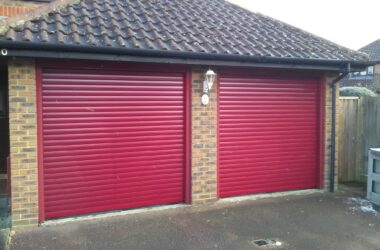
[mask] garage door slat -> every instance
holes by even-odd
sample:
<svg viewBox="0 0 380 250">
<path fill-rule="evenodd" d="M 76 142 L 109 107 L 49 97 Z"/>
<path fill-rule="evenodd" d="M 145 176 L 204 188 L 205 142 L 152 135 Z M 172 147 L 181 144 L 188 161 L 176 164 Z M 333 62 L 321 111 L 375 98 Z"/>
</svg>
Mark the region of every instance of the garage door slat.
<svg viewBox="0 0 380 250">
<path fill-rule="evenodd" d="M 109 142 L 111 138 L 85 138 L 87 139 L 82 139 L 62 140 L 63 139 L 55 140 L 49 140 L 44 144 L 49 145 L 75 145 L 88 143 L 92 144 L 93 143 L 100 143 L 98 144 Z M 159 135 L 157 136 L 152 136 L 146 137 L 148 136 L 134 137 L 118 137 L 112 138 L 113 141 L 118 142 L 123 142 L 127 141 L 126 139 L 133 141 L 140 140 L 140 142 L 144 142 L 146 138 L 151 140 L 149 141 L 162 141 L 166 139 L 169 140 L 180 140 L 184 137 L 181 135 L 169 135 L 167 136 L 163 135 Z"/>
<path fill-rule="evenodd" d="M 91 148 L 75 149 L 83 155 L 89 155 L 103 153 L 117 153 L 134 152 L 132 151 L 139 152 L 151 152 L 152 150 L 156 150 L 156 147 L 151 145 L 142 145 L 137 147 L 135 146 L 126 147 L 124 146 L 115 146 L 111 145 L 107 147 L 98 148 L 100 147 Z M 72 151 L 65 148 L 60 149 L 62 150 L 45 151 L 44 153 L 46 157 L 57 156 L 70 156 Z M 170 144 L 168 145 L 162 145 L 160 149 L 161 150 L 168 150 L 181 149 L 182 144 Z"/>
<path fill-rule="evenodd" d="M 174 183 L 179 183 L 182 179 L 182 173 L 178 173 L 162 175 L 161 174 L 151 175 L 147 175 L 141 176 L 141 172 L 140 175 L 134 176 L 129 176 L 125 177 L 126 174 L 105 174 L 104 177 L 97 175 L 89 177 L 84 177 L 83 176 L 81 180 L 80 177 L 66 178 L 60 178 L 60 181 L 50 182 L 46 182 L 45 185 L 48 189 L 55 190 L 65 188 L 82 188 L 83 184 L 89 185 L 94 184 L 99 185 L 103 184 L 107 184 L 108 182 L 116 179 L 117 181 L 111 187 L 125 187 L 129 190 L 134 188 L 137 190 L 141 190 L 140 184 L 160 184 L 164 186 L 167 185 L 171 185 Z M 171 181 L 171 183 L 166 183 L 163 181 Z M 86 189 L 87 187 L 83 188 Z"/>
<path fill-rule="evenodd" d="M 156 193 L 152 192 L 133 192 L 125 193 L 125 191 L 121 189 L 122 190 L 113 190 L 112 192 L 108 190 L 105 192 L 97 191 L 97 196 L 84 196 L 85 193 L 78 193 L 75 195 L 70 195 L 70 197 L 64 196 L 67 201 L 67 203 L 60 199 L 57 201 L 60 196 L 56 195 L 52 200 L 46 199 L 52 204 L 52 208 L 59 206 L 61 210 L 62 209 L 74 208 L 76 207 L 69 203 L 75 203 L 75 202 L 79 203 L 83 205 L 86 203 L 90 203 L 94 205 L 98 204 L 97 200 L 101 199 L 103 204 L 107 202 L 116 202 L 123 199 L 125 200 L 136 201 L 144 199 L 155 199 L 160 197 Z M 167 197 L 173 196 L 174 197 L 179 197 L 182 195 L 176 187 L 164 189 L 165 195 Z M 117 195 L 111 194 L 117 192 Z M 112 198 L 109 196 L 112 195 Z"/>
<path fill-rule="evenodd" d="M 45 211 L 50 214 L 53 218 L 66 216 L 67 213 L 80 214 L 99 212 L 110 210 L 123 210 L 126 203 L 130 204 L 132 208 L 133 207 L 152 206 L 151 202 L 153 197 L 147 197 L 151 199 L 145 199 L 145 197 L 140 198 L 138 197 L 132 197 L 124 199 L 113 199 L 111 203 L 110 200 L 106 200 L 100 203 L 95 201 L 96 202 L 81 202 L 75 201 L 82 205 L 79 207 L 75 207 L 71 206 L 67 207 L 62 207 L 71 203 L 61 204 L 57 206 L 52 206 L 50 210 Z M 154 198 L 157 203 L 159 201 L 165 204 L 170 204 L 177 203 L 178 199 L 181 197 L 181 193 L 171 193 L 167 194 L 162 194 Z M 56 208 L 62 208 L 59 210 Z"/>
<path fill-rule="evenodd" d="M 47 172 L 45 173 L 45 177 L 52 178 L 74 178 L 77 176 L 94 176 L 92 177 L 114 174 L 114 168 L 102 168 L 96 169 L 90 168 L 86 170 L 79 170 L 81 171 L 76 170 L 73 174 L 65 172 L 58 172 L 60 173 L 55 172 L 51 173 Z M 176 166 L 178 163 L 173 164 L 167 164 L 163 166 L 157 167 L 158 166 L 147 167 L 146 170 L 150 175 L 165 174 L 177 173 Z M 140 167 L 130 168 L 130 167 L 126 170 L 122 167 L 118 167 L 118 176 L 129 174 L 127 175 L 131 177 L 135 177 L 140 175 Z"/>
<path fill-rule="evenodd" d="M 111 203 L 110 210 L 123 209 L 121 202 L 127 202 L 131 204 L 136 202 L 140 202 L 145 201 L 146 206 L 152 205 L 147 202 L 150 200 L 154 200 L 158 201 L 162 200 L 165 201 L 165 205 L 167 203 L 165 199 L 176 201 L 172 199 L 174 198 L 177 200 L 183 195 L 179 192 L 172 192 L 171 193 L 169 189 L 168 192 L 164 194 L 159 195 L 155 194 L 149 194 L 139 193 L 129 194 L 129 196 L 123 195 L 124 196 L 117 195 L 113 195 L 111 199 L 109 195 L 89 197 L 85 196 L 81 198 L 71 199 L 66 202 L 62 201 L 63 200 L 57 201 L 52 201 L 51 210 L 56 212 L 58 207 L 61 210 L 66 210 L 70 209 L 71 210 L 76 209 L 80 207 L 74 206 L 73 203 L 79 203 L 83 208 L 90 207 L 95 207 L 101 205 L 105 205 Z M 101 202 L 98 201 L 101 200 Z"/>
<path fill-rule="evenodd" d="M 68 151 L 73 150 L 86 150 L 99 149 L 100 145 L 103 148 L 118 148 L 127 147 L 125 148 L 131 147 L 135 148 L 148 146 L 143 142 L 125 142 L 121 141 L 123 142 L 114 142 L 112 143 L 106 142 L 94 144 L 89 143 L 85 144 L 67 145 L 49 145 L 49 150 L 45 150 L 44 152 Z M 173 146 L 176 145 L 177 147 L 181 147 L 183 143 L 183 139 L 170 139 L 172 140 L 166 139 L 168 140 L 156 140 L 151 142 L 148 147 L 153 147 L 153 148 L 158 145 L 169 144 Z"/>
</svg>

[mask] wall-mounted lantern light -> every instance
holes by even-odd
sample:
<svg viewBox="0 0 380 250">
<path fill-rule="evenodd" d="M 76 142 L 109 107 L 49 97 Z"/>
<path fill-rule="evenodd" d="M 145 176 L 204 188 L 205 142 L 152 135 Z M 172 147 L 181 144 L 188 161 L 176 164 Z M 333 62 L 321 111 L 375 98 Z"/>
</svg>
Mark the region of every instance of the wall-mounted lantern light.
<svg viewBox="0 0 380 250">
<path fill-rule="evenodd" d="M 205 79 L 203 85 L 203 91 L 204 93 L 208 93 L 211 90 L 216 77 L 216 75 L 214 71 L 210 69 L 206 72 L 205 77 Z"/>
<path fill-rule="evenodd" d="M 205 77 L 203 84 L 203 93 L 204 93 L 202 97 L 202 103 L 203 105 L 207 105 L 209 102 L 209 98 L 208 94 L 210 90 L 211 90 L 215 80 L 216 76 L 215 72 L 212 70 L 210 69 L 206 72 Z"/>
</svg>

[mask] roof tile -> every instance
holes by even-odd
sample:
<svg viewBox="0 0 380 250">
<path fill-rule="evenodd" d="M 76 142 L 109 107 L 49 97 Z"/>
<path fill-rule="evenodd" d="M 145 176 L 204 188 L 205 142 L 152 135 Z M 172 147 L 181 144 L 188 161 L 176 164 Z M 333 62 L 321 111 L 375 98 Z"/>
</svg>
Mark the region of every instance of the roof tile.
<svg viewBox="0 0 380 250">
<path fill-rule="evenodd" d="M 380 62 L 380 39 L 377 40 L 367 45 L 360 49 L 358 50 L 360 51 L 368 54 L 371 61 L 378 62 Z"/>
</svg>

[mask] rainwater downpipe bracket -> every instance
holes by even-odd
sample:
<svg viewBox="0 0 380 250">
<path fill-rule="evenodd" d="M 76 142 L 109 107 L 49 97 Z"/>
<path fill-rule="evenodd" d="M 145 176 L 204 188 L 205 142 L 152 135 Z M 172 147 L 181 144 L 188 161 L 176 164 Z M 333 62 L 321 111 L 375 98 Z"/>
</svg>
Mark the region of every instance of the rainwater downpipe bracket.
<svg viewBox="0 0 380 250">
<path fill-rule="evenodd" d="M 1 49 L 0 52 L 2 56 L 7 56 L 8 54 L 8 53 L 7 49 Z"/>
</svg>

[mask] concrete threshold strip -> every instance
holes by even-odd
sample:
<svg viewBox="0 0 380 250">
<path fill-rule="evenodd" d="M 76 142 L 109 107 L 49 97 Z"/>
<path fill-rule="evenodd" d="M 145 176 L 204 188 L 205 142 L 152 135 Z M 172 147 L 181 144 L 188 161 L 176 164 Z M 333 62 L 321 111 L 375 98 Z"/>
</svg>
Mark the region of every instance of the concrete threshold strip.
<svg viewBox="0 0 380 250">
<path fill-rule="evenodd" d="M 168 205 L 156 206 L 141 208 L 126 210 L 119 211 L 115 211 L 100 213 L 87 215 L 83 215 L 72 217 L 63 218 L 50 220 L 41 223 L 41 226 L 46 226 L 57 225 L 66 223 L 70 222 L 85 221 L 97 219 L 111 218 L 112 217 L 129 215 L 134 214 L 138 214 L 152 211 L 153 212 L 166 210 L 171 209 L 188 207 L 191 205 L 181 204 L 175 204 L 173 205 Z"/>
<path fill-rule="evenodd" d="M 234 203 L 238 202 L 249 201 L 267 198 L 272 198 L 290 196 L 298 195 L 300 196 L 304 195 L 308 195 L 320 193 L 324 193 L 326 191 L 319 189 L 307 189 L 305 190 L 288 191 L 282 192 L 269 193 L 257 194 L 240 196 L 228 198 L 225 198 L 218 201 L 219 204 L 226 203 Z"/>
<path fill-rule="evenodd" d="M 95 214 L 87 215 L 83 215 L 72 217 L 57 219 L 49 220 L 42 223 L 41 222 L 41 226 L 49 226 L 62 224 L 70 222 L 85 221 L 97 219 L 101 219 L 134 214 L 138 214 L 148 212 L 154 212 L 172 209 L 191 207 L 191 205 L 183 204 L 176 204 L 172 205 L 166 205 L 156 206 L 119 211 L 107 212 Z M 323 190 L 313 189 L 306 189 L 308 190 L 289 191 L 264 194 L 258 194 L 241 196 L 229 198 L 220 199 L 215 205 L 233 203 L 269 198 L 281 197 L 297 195 L 307 195 L 319 193 L 323 193 Z"/>
</svg>

